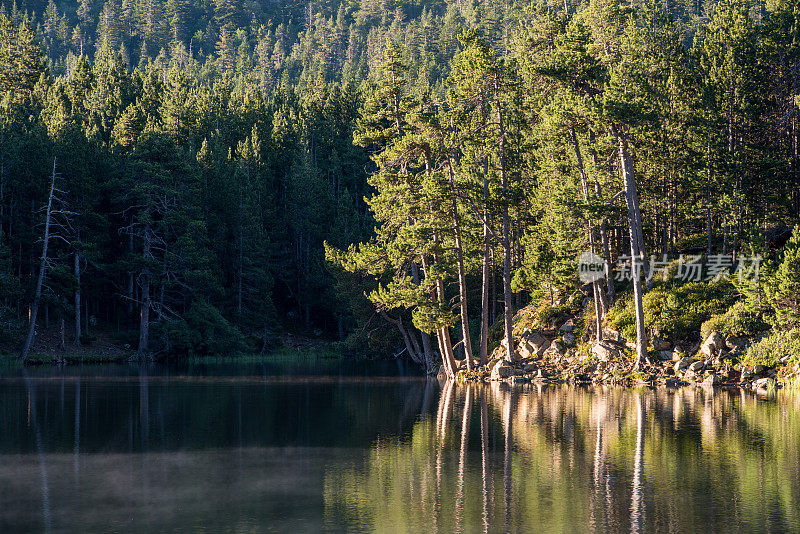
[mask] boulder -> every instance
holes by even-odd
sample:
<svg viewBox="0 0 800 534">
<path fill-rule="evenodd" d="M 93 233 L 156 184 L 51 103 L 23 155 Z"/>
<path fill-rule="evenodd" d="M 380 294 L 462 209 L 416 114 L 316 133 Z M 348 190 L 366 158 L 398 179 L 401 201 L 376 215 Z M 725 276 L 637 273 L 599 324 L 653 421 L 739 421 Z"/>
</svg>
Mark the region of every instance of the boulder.
<svg viewBox="0 0 800 534">
<path fill-rule="evenodd" d="M 558 355 L 562 355 L 565 353 L 566 349 L 562 343 L 558 340 L 554 340 L 549 347 L 545 352 L 545 354 L 554 355 L 552 356 Z"/>
<path fill-rule="evenodd" d="M 720 384 L 720 380 L 719 376 L 715 374 L 710 374 L 704 381 L 703 379 L 702 385 L 706 387 L 718 387 Z"/>
<path fill-rule="evenodd" d="M 498 380 L 510 377 L 513 373 L 513 367 L 507 362 L 503 360 L 499 360 L 491 369 L 490 378 L 492 380 Z"/>
<path fill-rule="evenodd" d="M 772 378 L 767 377 L 758 379 L 753 382 L 753 389 L 763 389 L 770 390 L 776 388 L 776 381 Z"/>
<path fill-rule="evenodd" d="M 722 337 L 716 332 L 712 332 L 706 339 L 701 347 L 700 352 L 710 357 L 712 357 L 717 353 L 722 350 L 725 345 Z"/>
<path fill-rule="evenodd" d="M 728 348 L 732 350 L 737 349 L 741 349 L 745 347 L 747 340 L 744 338 L 734 337 L 730 337 L 726 339 L 725 344 Z"/>
<path fill-rule="evenodd" d="M 523 368 L 523 372 L 527 374 L 531 373 L 535 373 L 538 369 L 537 365 L 533 363 L 526 363 Z"/>
<path fill-rule="evenodd" d="M 705 362 L 701 361 L 697 361 L 690 364 L 689 367 L 690 370 L 696 373 L 701 371 L 703 370 L 705 366 Z"/>
<path fill-rule="evenodd" d="M 658 351 L 667 351 L 670 347 L 670 343 L 666 340 L 657 336 L 654 336 L 652 342 L 654 348 Z"/>
<path fill-rule="evenodd" d="M 564 323 L 559 329 L 559 331 L 568 333 L 572 332 L 575 328 L 575 323 L 574 319 L 570 319 Z"/>
<path fill-rule="evenodd" d="M 668 350 L 659 350 L 658 353 L 659 359 L 662 361 L 672 361 L 673 357 L 673 352 Z"/>
<path fill-rule="evenodd" d="M 576 341 L 575 335 L 571 333 L 568 333 L 564 334 L 563 339 L 564 343 L 569 346 L 574 346 Z"/>
<path fill-rule="evenodd" d="M 686 357 L 683 357 L 682 359 L 675 364 L 674 369 L 676 373 L 683 371 L 685 369 L 687 369 L 692 362 L 690 358 Z"/>
<path fill-rule="evenodd" d="M 520 343 L 520 347 L 525 346 L 525 350 L 530 356 L 525 356 L 520 354 L 523 358 L 535 356 L 542 356 L 547 348 L 550 346 L 551 341 L 547 338 L 536 332 L 531 332 L 526 335 L 522 343 Z"/>
<path fill-rule="evenodd" d="M 624 337 L 617 331 L 613 329 L 608 327 L 603 327 L 603 335 L 604 339 L 620 343 L 625 343 L 626 341 Z"/>
<path fill-rule="evenodd" d="M 610 344 L 603 342 L 595 343 L 592 347 L 592 353 L 601 361 L 608 361 L 619 356 L 619 351 Z"/>
</svg>

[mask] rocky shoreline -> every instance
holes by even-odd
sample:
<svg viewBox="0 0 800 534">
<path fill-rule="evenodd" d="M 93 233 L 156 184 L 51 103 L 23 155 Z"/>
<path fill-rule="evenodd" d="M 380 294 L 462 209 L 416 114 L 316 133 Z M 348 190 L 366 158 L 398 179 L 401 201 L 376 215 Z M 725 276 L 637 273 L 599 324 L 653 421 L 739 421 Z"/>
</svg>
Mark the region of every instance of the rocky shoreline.
<svg viewBox="0 0 800 534">
<path fill-rule="evenodd" d="M 501 381 L 511 384 L 537 383 L 542 384 L 584 384 L 663 387 L 674 388 L 697 386 L 712 388 L 735 388 L 767 392 L 790 385 L 800 385 L 800 365 L 779 365 L 772 367 L 760 365 L 744 365 L 739 360 L 752 340 L 737 338 L 725 338 L 714 331 L 701 343 L 687 344 L 685 349 L 654 338 L 649 354 L 649 361 L 638 369 L 634 369 L 633 348 L 618 332 L 608 328 L 603 328 L 603 341 L 589 342 L 589 332 L 576 339 L 575 330 L 576 320 L 572 318 L 548 328 L 526 330 L 515 336 L 516 345 L 512 358 L 508 359 L 506 347 L 502 343 L 492 353 L 486 366 L 480 366 L 476 360 L 471 371 L 466 370 L 466 360 L 459 360 L 456 379 L 464 381 Z"/>
</svg>

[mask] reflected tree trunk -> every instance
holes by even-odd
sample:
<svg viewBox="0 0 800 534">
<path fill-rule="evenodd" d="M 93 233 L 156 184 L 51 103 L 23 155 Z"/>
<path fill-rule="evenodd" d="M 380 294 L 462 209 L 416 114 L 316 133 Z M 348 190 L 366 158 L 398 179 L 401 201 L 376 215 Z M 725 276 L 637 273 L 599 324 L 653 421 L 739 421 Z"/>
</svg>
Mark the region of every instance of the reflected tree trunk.
<svg viewBox="0 0 800 534">
<path fill-rule="evenodd" d="M 30 419 L 30 423 L 33 427 L 39 467 L 40 471 L 40 485 L 42 500 L 42 507 L 44 532 L 52 532 L 52 519 L 50 501 L 49 482 L 45 452 L 41 428 L 38 419 L 36 397 L 36 390 L 25 369 L 23 367 L 23 372 L 28 400 L 28 411 Z"/>
<path fill-rule="evenodd" d="M 465 476 L 467 452 L 472 403 L 472 385 L 468 384 L 466 387 L 465 399 L 462 414 L 462 420 L 459 459 L 458 476 L 458 481 L 455 518 L 456 518 L 456 530 L 461 531 L 463 527 L 464 511 Z"/>
<path fill-rule="evenodd" d="M 643 397 L 640 393 L 637 397 L 637 431 L 632 488 L 631 507 L 631 533 L 638 533 L 642 532 L 644 508 L 643 507 L 643 467 L 642 463 L 643 457 L 644 433 L 644 401 Z"/>
<path fill-rule="evenodd" d="M 483 532 L 488 534 L 489 530 L 489 487 L 488 483 L 489 479 L 488 452 L 488 411 L 485 391 L 482 387 L 480 395 L 480 414 L 481 436 L 481 463 L 482 485 L 482 498 L 483 506 L 482 510 L 483 528 Z"/>
</svg>

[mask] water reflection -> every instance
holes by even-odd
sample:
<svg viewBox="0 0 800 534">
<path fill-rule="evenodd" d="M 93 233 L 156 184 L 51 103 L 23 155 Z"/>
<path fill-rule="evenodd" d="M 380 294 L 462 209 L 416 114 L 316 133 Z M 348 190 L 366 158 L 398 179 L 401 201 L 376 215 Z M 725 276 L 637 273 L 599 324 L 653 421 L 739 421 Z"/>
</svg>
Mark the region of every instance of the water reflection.
<svg viewBox="0 0 800 534">
<path fill-rule="evenodd" d="M 559 387 L 457 384 L 418 379 L 384 381 L 337 378 L 296 382 L 260 377 L 170 379 L 145 367 L 121 379 L 60 375 L 47 380 L 40 375 L 0 381 L 0 531 L 193 530 L 343 530 L 482 532 L 531 530 L 592 531 L 800 530 L 800 398 L 786 394 L 777 399 L 699 389 L 673 391 Z"/>
<path fill-rule="evenodd" d="M 513 388 L 497 383 L 488 385 L 443 386 L 436 417 L 421 417 L 409 438 L 376 444 L 363 465 L 327 473 L 325 489 L 326 516 L 330 524 L 341 524 L 340 510 L 377 530 L 419 530 L 430 524 L 440 531 L 510 531 L 533 528 L 580 531 L 674 531 L 763 529 L 798 530 L 800 420 L 796 414 L 797 400 L 790 397 L 772 402 L 731 394 L 699 390 L 665 391 L 537 387 Z M 353 499 L 354 487 L 372 498 Z"/>
</svg>

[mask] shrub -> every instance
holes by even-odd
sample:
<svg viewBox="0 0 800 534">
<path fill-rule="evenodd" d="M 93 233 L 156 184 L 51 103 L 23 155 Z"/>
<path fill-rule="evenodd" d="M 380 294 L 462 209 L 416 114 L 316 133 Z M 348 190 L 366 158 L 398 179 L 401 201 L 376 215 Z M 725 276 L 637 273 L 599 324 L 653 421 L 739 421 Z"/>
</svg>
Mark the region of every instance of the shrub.
<svg viewBox="0 0 800 534">
<path fill-rule="evenodd" d="M 716 314 L 721 314 L 733 304 L 737 297 L 736 290 L 730 282 L 723 280 L 712 282 L 690 282 L 681 284 L 672 282 L 658 284 L 644 294 L 643 301 L 645 327 L 651 334 L 673 340 L 682 339 L 696 335 L 702 324 Z M 627 339 L 635 339 L 635 314 L 632 293 L 628 292 L 623 299 L 618 300 L 608 313 L 608 323 Z"/>
<path fill-rule="evenodd" d="M 754 344 L 748 349 L 743 358 L 744 363 L 750 365 L 754 365 L 758 364 L 770 367 L 777 365 L 784 358 L 788 358 L 788 363 L 800 364 L 800 328 L 795 328 L 790 330 L 775 331 L 760 341 Z"/>
<path fill-rule="evenodd" d="M 723 314 L 714 315 L 713 317 L 703 323 L 701 327 L 701 337 L 705 340 L 711 332 L 716 332 L 725 337 L 752 337 L 761 333 L 769 329 L 769 324 L 764 321 L 759 313 L 747 308 L 745 301 L 738 301 L 729 309 Z"/>
</svg>

